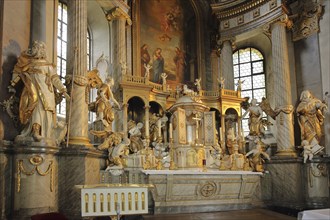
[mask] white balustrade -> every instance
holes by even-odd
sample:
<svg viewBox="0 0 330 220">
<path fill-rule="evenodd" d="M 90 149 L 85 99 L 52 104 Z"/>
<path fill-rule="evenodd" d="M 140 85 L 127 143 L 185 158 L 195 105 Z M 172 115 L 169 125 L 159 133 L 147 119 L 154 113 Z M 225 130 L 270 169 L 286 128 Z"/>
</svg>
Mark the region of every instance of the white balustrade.
<svg viewBox="0 0 330 220">
<path fill-rule="evenodd" d="M 148 188 L 153 187 L 153 185 L 141 184 L 99 184 L 97 185 L 77 185 L 76 187 L 81 189 L 81 211 L 82 217 L 109 216 L 129 215 L 142 214 L 148 214 Z"/>
</svg>

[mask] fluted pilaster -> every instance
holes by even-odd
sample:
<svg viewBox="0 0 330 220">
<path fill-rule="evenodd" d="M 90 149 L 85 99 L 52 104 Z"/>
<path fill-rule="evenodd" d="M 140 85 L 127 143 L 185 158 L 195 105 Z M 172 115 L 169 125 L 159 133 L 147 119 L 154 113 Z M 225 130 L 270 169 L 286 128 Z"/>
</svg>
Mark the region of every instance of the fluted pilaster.
<svg viewBox="0 0 330 220">
<path fill-rule="evenodd" d="M 278 114 L 276 118 L 277 132 L 277 145 L 278 149 L 277 156 L 296 156 L 294 148 L 294 133 L 292 117 L 293 111 L 291 92 L 291 86 L 290 73 L 288 49 L 286 27 L 287 23 L 285 19 L 288 17 L 283 17 L 281 21 L 277 22 L 272 25 L 271 35 L 272 43 L 272 54 L 273 56 L 272 65 L 274 76 L 274 85 L 275 101 L 275 105 L 278 110 Z"/>
<path fill-rule="evenodd" d="M 69 89 L 71 97 L 71 101 L 68 104 L 68 111 L 67 118 L 69 126 L 69 144 L 76 145 L 82 145 L 91 146 L 88 137 L 88 107 L 87 102 L 88 98 L 86 93 L 87 79 L 86 75 L 87 73 L 87 60 L 86 56 L 87 52 L 87 0 L 70 0 L 68 3 L 68 45 L 67 78 L 69 82 Z"/>
<path fill-rule="evenodd" d="M 224 76 L 225 82 L 225 89 L 235 90 L 234 83 L 233 63 L 233 53 L 232 44 L 231 40 L 224 40 L 222 44 L 222 48 L 220 57 L 221 61 L 221 74 L 223 78 Z"/>
</svg>

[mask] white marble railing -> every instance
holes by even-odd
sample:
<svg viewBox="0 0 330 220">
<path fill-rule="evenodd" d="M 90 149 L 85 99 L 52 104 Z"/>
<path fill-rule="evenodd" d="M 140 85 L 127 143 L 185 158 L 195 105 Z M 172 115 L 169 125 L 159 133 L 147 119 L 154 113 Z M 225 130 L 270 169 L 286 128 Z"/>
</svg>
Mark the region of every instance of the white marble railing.
<svg viewBox="0 0 330 220">
<path fill-rule="evenodd" d="M 81 189 L 81 211 L 82 217 L 103 216 L 132 215 L 135 214 L 143 214 L 148 213 L 148 188 L 153 187 L 152 185 L 140 184 L 100 184 L 96 185 L 81 185 L 75 186 Z"/>
</svg>

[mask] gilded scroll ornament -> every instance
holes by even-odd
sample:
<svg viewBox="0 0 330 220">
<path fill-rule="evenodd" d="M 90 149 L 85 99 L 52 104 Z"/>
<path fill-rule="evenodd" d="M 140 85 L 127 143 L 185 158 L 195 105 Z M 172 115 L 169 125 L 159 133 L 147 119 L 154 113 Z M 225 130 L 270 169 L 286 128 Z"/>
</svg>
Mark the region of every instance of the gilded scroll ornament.
<svg viewBox="0 0 330 220">
<path fill-rule="evenodd" d="M 21 174 L 23 174 L 27 176 L 31 176 L 32 175 L 36 172 L 41 176 L 45 176 L 49 174 L 50 174 L 50 191 L 53 192 L 54 188 L 54 167 L 53 160 L 51 160 L 49 161 L 49 165 L 46 171 L 44 172 L 40 169 L 40 165 L 43 163 L 44 159 L 44 158 L 39 155 L 38 155 L 31 157 L 29 160 L 30 163 L 34 166 L 31 171 L 27 171 L 24 167 L 23 160 L 19 160 L 17 163 L 17 192 L 20 192 L 21 186 Z"/>
</svg>

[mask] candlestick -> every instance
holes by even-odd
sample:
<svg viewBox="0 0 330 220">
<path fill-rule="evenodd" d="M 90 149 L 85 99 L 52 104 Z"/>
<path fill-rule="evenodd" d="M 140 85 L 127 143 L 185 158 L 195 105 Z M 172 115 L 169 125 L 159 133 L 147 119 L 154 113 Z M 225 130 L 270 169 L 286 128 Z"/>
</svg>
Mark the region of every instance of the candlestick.
<svg viewBox="0 0 330 220">
<path fill-rule="evenodd" d="M 172 139 L 173 135 L 172 137 L 173 133 L 173 127 L 172 123 L 169 123 L 169 138 Z"/>
</svg>

